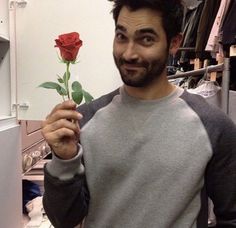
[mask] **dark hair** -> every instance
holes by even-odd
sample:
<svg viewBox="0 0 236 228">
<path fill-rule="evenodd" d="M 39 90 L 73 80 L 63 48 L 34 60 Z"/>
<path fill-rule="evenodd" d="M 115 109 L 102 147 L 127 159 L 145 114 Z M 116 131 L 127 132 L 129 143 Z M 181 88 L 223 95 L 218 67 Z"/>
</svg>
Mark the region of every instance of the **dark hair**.
<svg viewBox="0 0 236 228">
<path fill-rule="evenodd" d="M 112 9 L 113 17 L 116 23 L 117 23 L 118 17 L 121 10 L 123 6 L 127 6 L 130 10 L 134 11 L 143 8 L 148 8 L 159 11 L 161 13 L 163 26 L 167 36 L 167 40 L 168 44 L 170 43 L 171 39 L 179 33 L 181 32 L 183 16 L 184 6 L 183 8 L 182 0 L 108 0 L 114 2 L 113 11 Z"/>
</svg>

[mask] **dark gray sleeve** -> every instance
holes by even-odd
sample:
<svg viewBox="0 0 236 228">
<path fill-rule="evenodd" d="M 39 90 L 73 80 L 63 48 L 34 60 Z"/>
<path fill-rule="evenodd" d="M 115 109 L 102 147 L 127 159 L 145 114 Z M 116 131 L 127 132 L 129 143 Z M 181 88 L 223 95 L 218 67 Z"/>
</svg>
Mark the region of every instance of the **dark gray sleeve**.
<svg viewBox="0 0 236 228">
<path fill-rule="evenodd" d="M 85 176 L 81 176 L 77 175 L 73 179 L 60 181 L 62 180 L 57 178 L 50 175 L 47 170 L 46 165 L 44 168 L 44 182 L 45 192 L 43 198 L 43 205 L 46 213 L 50 221 L 55 228 L 72 228 L 81 223 L 84 218 L 88 213 L 89 197 L 89 193 L 86 182 Z"/>
<path fill-rule="evenodd" d="M 230 120 L 226 119 L 223 122 L 223 120 L 218 123 L 222 125 L 222 129 L 216 142 L 213 156 L 211 160 L 208 165 L 206 175 L 206 182 L 207 192 L 209 196 L 212 200 L 214 204 L 214 212 L 216 216 L 217 220 L 217 227 L 224 228 L 236 227 L 236 126 Z"/>
<path fill-rule="evenodd" d="M 185 91 L 181 97 L 181 98 L 185 100 L 192 109 L 197 113 L 206 129 L 212 148 L 213 154 L 211 159 L 207 166 L 205 178 L 207 195 L 211 198 L 214 204 L 214 211 L 217 221 L 217 227 L 222 228 L 230 228 L 236 227 L 236 126 L 231 119 L 219 109 L 210 105 L 201 97 L 197 95 L 191 94 Z"/>
</svg>

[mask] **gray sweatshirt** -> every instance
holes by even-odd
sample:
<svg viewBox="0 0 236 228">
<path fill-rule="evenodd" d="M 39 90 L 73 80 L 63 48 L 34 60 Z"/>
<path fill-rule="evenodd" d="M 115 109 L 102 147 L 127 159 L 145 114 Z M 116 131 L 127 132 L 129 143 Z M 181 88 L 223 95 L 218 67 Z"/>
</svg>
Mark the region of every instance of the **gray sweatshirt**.
<svg viewBox="0 0 236 228">
<path fill-rule="evenodd" d="M 55 156 L 45 167 L 45 184 L 44 207 L 49 218 L 56 228 L 68 228 L 73 227 L 85 218 L 85 228 L 202 228 L 207 227 L 207 197 L 211 198 L 215 205 L 215 212 L 217 219 L 218 227 L 236 227 L 236 127 L 232 121 L 218 109 L 209 105 L 200 96 L 189 93 L 179 88 L 166 97 L 156 100 L 149 101 L 141 100 L 129 96 L 122 87 L 116 91 L 79 108 L 84 117 L 81 123 L 81 130 L 79 152 L 75 158 L 65 161 L 61 160 Z"/>
</svg>

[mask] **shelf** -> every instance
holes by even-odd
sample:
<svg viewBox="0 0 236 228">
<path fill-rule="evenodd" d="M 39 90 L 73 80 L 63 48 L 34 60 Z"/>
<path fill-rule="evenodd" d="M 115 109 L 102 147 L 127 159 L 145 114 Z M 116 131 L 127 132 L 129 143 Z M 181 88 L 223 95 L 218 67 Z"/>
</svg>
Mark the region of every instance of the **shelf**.
<svg viewBox="0 0 236 228">
<path fill-rule="evenodd" d="M 0 116 L 0 121 L 8 120 L 11 119 L 15 118 L 15 116 L 1 115 Z"/>
<path fill-rule="evenodd" d="M 5 130 L 7 129 L 15 126 L 18 125 L 17 121 L 15 116 L 1 116 L 0 114 L 0 132 L 1 130 Z"/>
</svg>

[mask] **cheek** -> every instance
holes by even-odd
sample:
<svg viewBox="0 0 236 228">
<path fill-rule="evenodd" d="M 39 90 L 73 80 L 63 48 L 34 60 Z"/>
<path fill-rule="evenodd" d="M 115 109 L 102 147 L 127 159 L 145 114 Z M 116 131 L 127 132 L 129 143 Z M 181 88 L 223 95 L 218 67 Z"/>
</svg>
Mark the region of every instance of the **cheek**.
<svg viewBox="0 0 236 228">
<path fill-rule="evenodd" d="M 122 47 L 114 42 L 113 45 L 113 54 L 114 56 L 120 58 L 118 57 L 122 56 L 123 50 L 122 52 Z"/>
<path fill-rule="evenodd" d="M 164 46 L 159 46 L 157 47 L 149 50 L 147 51 L 146 49 L 146 60 L 153 61 L 151 60 L 166 59 L 167 55 L 168 57 L 168 52 L 166 47 Z M 142 54 L 143 52 L 143 56 L 144 58 L 144 53 L 145 53 L 143 50 Z"/>
<path fill-rule="evenodd" d="M 145 54 L 143 51 L 141 58 L 146 61 L 149 62 L 157 61 L 158 60 L 162 59 L 163 54 L 158 52 L 153 52 L 149 53 L 151 52 Z"/>
</svg>

